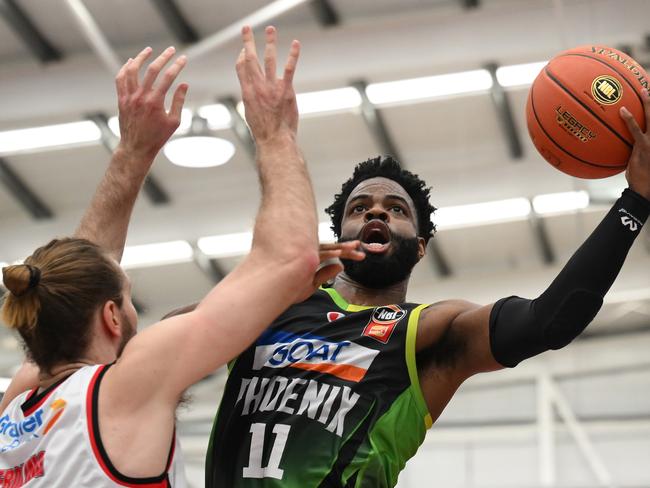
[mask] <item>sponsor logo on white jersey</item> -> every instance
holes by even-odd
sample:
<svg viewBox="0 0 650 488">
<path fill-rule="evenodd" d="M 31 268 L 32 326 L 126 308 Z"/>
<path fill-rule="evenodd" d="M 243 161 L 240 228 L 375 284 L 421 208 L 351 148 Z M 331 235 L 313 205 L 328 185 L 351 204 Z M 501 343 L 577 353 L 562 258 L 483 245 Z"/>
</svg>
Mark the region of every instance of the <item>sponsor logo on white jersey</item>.
<svg viewBox="0 0 650 488">
<path fill-rule="evenodd" d="M 264 367 L 271 368 L 281 368 L 290 367 L 327 373 L 348 381 L 358 382 L 362 380 L 379 352 L 380 351 L 365 347 L 350 341 L 336 342 L 309 334 L 300 336 L 281 332 L 270 332 L 261 337 L 256 347 L 253 365 L 253 370 L 259 370 Z"/>
</svg>

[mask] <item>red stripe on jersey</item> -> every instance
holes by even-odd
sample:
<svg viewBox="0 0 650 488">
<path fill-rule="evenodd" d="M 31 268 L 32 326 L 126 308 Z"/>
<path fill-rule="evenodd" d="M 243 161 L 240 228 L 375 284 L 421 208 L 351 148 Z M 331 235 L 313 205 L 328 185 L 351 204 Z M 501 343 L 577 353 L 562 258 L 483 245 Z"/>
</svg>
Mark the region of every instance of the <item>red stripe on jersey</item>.
<svg viewBox="0 0 650 488">
<path fill-rule="evenodd" d="M 109 467 L 109 462 L 102 453 L 100 433 L 95 428 L 95 421 L 97 413 L 94 407 L 94 401 L 96 392 L 98 396 L 99 379 L 110 365 L 103 365 L 98 368 L 91 381 L 88 388 L 86 402 L 87 424 L 91 446 L 96 459 L 106 476 L 119 485 L 130 488 L 171 488 L 167 476 L 159 481 L 149 482 L 145 479 L 141 482 L 136 480 L 130 481 L 118 478 L 111 467 Z M 172 451 L 175 444 L 175 436 L 172 441 Z M 171 454 L 168 463 L 171 466 Z M 164 472 L 166 474 L 169 468 Z M 99 425 L 97 418 L 97 426 Z"/>
</svg>

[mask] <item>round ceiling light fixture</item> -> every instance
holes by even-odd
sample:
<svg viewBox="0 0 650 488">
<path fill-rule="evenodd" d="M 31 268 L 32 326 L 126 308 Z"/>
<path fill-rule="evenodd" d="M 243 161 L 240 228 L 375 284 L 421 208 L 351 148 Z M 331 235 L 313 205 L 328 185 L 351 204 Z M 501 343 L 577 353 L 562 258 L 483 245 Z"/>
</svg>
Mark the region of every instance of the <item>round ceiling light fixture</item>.
<svg viewBox="0 0 650 488">
<path fill-rule="evenodd" d="M 188 136 L 174 139 L 169 141 L 164 148 L 164 154 L 173 164 L 184 167 L 199 168 L 203 168 L 222 165 L 229 161 L 235 153 L 235 147 L 230 141 L 212 136 Z"/>
<path fill-rule="evenodd" d="M 167 142 L 164 148 L 164 154 L 173 164 L 184 167 L 199 168 L 203 168 L 223 165 L 231 159 L 235 152 L 235 146 L 228 140 L 216 137 L 211 134 L 208 128 L 207 120 L 201 116 L 195 115 L 192 119 L 190 130 L 186 136 L 177 137 Z"/>
</svg>

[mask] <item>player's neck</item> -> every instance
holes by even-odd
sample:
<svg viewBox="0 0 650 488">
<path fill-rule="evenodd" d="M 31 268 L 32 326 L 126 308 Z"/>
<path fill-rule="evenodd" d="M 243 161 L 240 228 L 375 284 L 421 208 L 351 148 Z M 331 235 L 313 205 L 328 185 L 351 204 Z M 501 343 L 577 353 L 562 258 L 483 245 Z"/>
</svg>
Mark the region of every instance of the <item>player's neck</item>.
<svg viewBox="0 0 650 488">
<path fill-rule="evenodd" d="M 402 303 L 406 300 L 406 296 L 408 284 L 408 279 L 386 288 L 376 289 L 367 288 L 352 279 L 343 272 L 334 279 L 333 287 L 348 303 L 357 305 L 374 306 Z"/>
<path fill-rule="evenodd" d="M 80 360 L 79 361 L 57 365 L 51 368 L 51 369 L 48 373 L 42 372 L 39 375 L 39 389 L 41 390 L 45 389 L 61 380 L 71 375 L 83 367 L 90 364 L 88 361 Z"/>
</svg>

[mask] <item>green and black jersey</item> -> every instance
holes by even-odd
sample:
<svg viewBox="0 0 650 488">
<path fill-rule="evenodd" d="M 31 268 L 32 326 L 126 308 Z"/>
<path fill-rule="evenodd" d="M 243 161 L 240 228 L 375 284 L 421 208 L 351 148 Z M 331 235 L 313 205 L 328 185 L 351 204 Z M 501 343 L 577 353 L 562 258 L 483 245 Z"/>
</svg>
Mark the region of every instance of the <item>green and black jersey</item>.
<svg viewBox="0 0 650 488">
<path fill-rule="evenodd" d="M 415 359 L 415 343 L 418 317 L 424 305 L 406 303 L 379 307 L 364 307 L 348 304 L 334 289 L 321 289 L 307 300 L 291 307 L 274 322 L 259 339 L 232 363 L 221 406 L 213 427 L 207 456 L 206 486 L 229 488 L 274 487 L 299 488 L 336 487 L 391 487 L 396 484 L 399 473 L 423 441 L 431 420 L 419 384 Z"/>
</svg>

